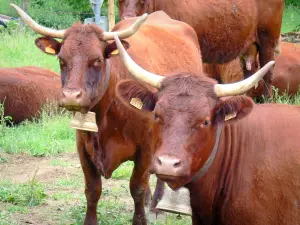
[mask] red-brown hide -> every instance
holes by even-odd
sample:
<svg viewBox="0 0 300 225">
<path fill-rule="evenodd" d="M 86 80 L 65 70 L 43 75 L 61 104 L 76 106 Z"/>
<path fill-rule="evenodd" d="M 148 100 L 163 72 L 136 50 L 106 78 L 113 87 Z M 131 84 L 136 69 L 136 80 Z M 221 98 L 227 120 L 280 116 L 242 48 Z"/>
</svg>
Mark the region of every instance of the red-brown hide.
<svg viewBox="0 0 300 225">
<path fill-rule="evenodd" d="M 285 92 L 291 95 L 296 94 L 299 88 L 300 82 L 300 45 L 286 42 L 281 42 L 279 46 L 280 51 L 278 52 L 279 54 L 276 58 L 276 63 L 273 71 L 272 86 L 278 89 L 279 94 L 283 94 Z M 253 44 L 251 48 L 246 52 L 241 60 L 238 58 L 228 63 L 222 64 L 203 64 L 203 68 L 204 72 L 208 74 L 208 76 L 218 80 L 221 83 L 231 83 L 247 78 L 251 74 L 255 72 L 259 69 L 258 62 L 258 56 L 255 50 L 255 45 Z M 246 93 L 252 97 L 258 97 L 263 89 L 263 81 L 260 81 L 257 88 L 253 88 Z M 251 63 L 251 71 L 246 70 L 246 64 L 247 58 L 250 65 Z"/>
<path fill-rule="evenodd" d="M 276 62 L 273 73 L 272 85 L 278 88 L 280 94 L 287 92 L 290 96 L 296 94 L 299 88 L 300 82 L 300 44 L 294 44 L 285 42 L 281 42 L 281 54 L 276 58 Z"/>
<path fill-rule="evenodd" d="M 57 74 L 47 69 L 37 68 L 39 67 L 27 66 L 29 67 L 9 68 L 0 68 L 0 102 L 3 103 L 4 101 L 4 116 L 11 116 L 14 123 L 20 123 L 26 119 L 30 120 L 41 112 L 41 108 L 47 101 L 57 101 L 58 94 L 61 87 L 60 76 Z"/>
<path fill-rule="evenodd" d="M 87 210 L 85 224 L 97 224 L 96 209 L 101 193 L 101 175 L 106 178 L 110 178 L 114 170 L 122 163 L 128 160 L 133 160 L 135 164 L 130 182 L 130 189 L 135 205 L 133 224 L 147 224 L 144 209 L 145 197 L 149 189 L 149 168 L 153 152 L 151 147 L 152 131 L 147 129 L 150 118 L 136 115 L 119 101 L 115 96 L 115 87 L 118 81 L 131 77 L 120 58 L 111 54 L 116 47 L 113 42 L 102 41 L 102 30 L 95 25 L 86 25 L 76 24 L 67 30 L 65 38 L 61 44 L 52 44 L 60 60 L 61 65 L 63 89 L 60 98 L 61 105 L 72 111 L 91 111 L 96 112 L 96 117 L 99 133 L 77 131 L 77 148 L 85 177 L 86 185 Z M 201 55 L 196 33 L 190 26 L 182 22 L 173 20 L 163 12 L 156 12 L 148 16 L 147 20 L 135 35 L 125 40 L 129 43 L 128 53 L 137 63 L 153 73 L 161 74 L 176 73 L 183 71 L 201 73 L 202 69 Z M 110 78 L 109 85 L 102 100 L 100 94 L 103 90 L 104 82 L 108 75 L 106 71 L 109 59 L 110 65 Z M 113 31 L 122 30 L 130 26 L 136 19 L 122 21 L 115 26 Z M 38 39 L 37 44 L 42 50 L 51 42 L 44 39 Z M 67 96 L 71 97 L 72 101 L 65 101 Z"/>
<path fill-rule="evenodd" d="M 124 81 L 118 84 L 119 97 L 126 102 L 131 98 L 137 96 L 149 105 L 155 105 L 150 109 L 146 109 L 142 112 L 152 118 L 152 127 L 154 135 L 154 145 L 156 149 L 152 164 L 152 170 L 161 180 L 166 181 L 171 188 L 176 189 L 184 185 L 189 189 L 191 198 L 192 218 L 194 225 L 209 225 L 213 224 L 232 225 L 282 225 L 297 224 L 300 219 L 300 191 L 299 187 L 300 157 L 300 151 L 298 142 L 300 130 L 300 107 L 294 106 L 274 104 L 255 105 L 249 97 L 241 96 L 222 98 L 217 98 L 214 92 L 215 81 L 207 77 L 181 74 L 165 78 L 157 94 L 144 88 L 135 81 Z M 222 123 L 221 132 L 216 155 L 204 176 L 198 179 L 194 179 L 210 155 L 217 141 L 217 129 Z M 236 117 L 224 122 L 225 116 L 236 114 Z M 135 92 L 130 88 L 135 85 Z"/>
<path fill-rule="evenodd" d="M 158 0 L 119 0 L 121 18 L 141 15 L 145 12 L 149 13 L 159 10 L 163 10 L 172 18 L 186 22 L 194 28 L 197 34 L 200 44 L 203 62 L 210 63 L 223 63 L 228 62 L 242 55 L 249 47 L 252 43 L 256 42 L 259 52 L 260 65 L 263 66 L 271 60 L 274 60 L 274 51 L 279 39 L 284 5 L 284 1 L 280 0 L 236 0 L 232 1 L 220 0 L 191 0 L 187 1 L 179 0 L 170 0 L 166 1 Z M 266 84 L 262 93 L 269 97 L 271 94 L 269 90 L 271 81 L 271 72 L 264 77 Z"/>
</svg>

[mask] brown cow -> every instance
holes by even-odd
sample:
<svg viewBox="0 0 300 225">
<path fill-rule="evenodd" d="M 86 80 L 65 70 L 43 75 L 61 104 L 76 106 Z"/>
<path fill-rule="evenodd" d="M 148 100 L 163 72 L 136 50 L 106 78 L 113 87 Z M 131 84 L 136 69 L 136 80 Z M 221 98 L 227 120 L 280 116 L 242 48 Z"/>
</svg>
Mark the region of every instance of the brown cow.
<svg viewBox="0 0 300 225">
<path fill-rule="evenodd" d="M 153 160 L 151 171 L 155 173 L 158 178 L 166 182 L 174 190 L 183 186 L 187 187 L 190 191 L 192 212 L 192 220 L 194 225 L 210 225 L 214 224 L 231 225 L 283 225 L 298 224 L 300 220 L 300 150 L 298 141 L 300 130 L 300 107 L 276 104 L 267 104 L 255 105 L 249 96 L 233 96 L 244 92 L 253 86 L 274 63 L 272 60 L 261 69 L 262 73 L 256 74 L 247 79 L 234 84 L 218 84 L 213 80 L 204 76 L 185 74 L 156 78 L 161 82 L 152 82 L 157 85 L 158 91 L 154 93 L 148 89 L 131 80 L 119 82 L 117 91 L 119 96 L 125 102 L 134 97 L 139 98 L 145 104 L 153 106 L 149 109 L 139 113 L 152 117 L 152 128 L 154 135 L 153 146 L 156 150 Z M 139 72 L 132 74 L 138 77 L 146 76 Z M 135 92 L 131 91 L 131 86 L 135 86 Z M 128 66 L 137 67 L 133 65 L 124 61 Z M 120 51 L 128 58 L 120 47 Z"/>
<path fill-rule="evenodd" d="M 218 64 L 228 62 L 242 55 L 248 49 L 251 44 L 256 42 L 259 52 L 260 65 L 262 66 L 271 60 L 274 60 L 274 50 L 278 42 L 280 35 L 281 26 L 284 4 L 284 0 L 234 0 L 230 1 L 224 0 L 167 0 L 119 0 L 120 18 L 132 17 L 140 15 L 146 12 L 150 13 L 159 10 L 163 10 L 172 18 L 186 22 L 194 28 L 197 34 L 200 44 L 203 62 L 208 63 L 216 63 Z M 269 72 L 264 79 L 266 84 L 262 94 L 268 97 L 271 96 L 270 86 L 271 80 L 271 73 Z"/>
<path fill-rule="evenodd" d="M 173 20 L 163 12 L 157 12 L 150 15 L 145 23 L 134 36 L 130 37 L 138 28 L 145 19 L 145 17 L 123 21 L 114 26 L 113 32 L 105 32 L 96 25 L 85 25 L 77 24 L 64 31 L 54 31 L 36 24 L 29 16 L 20 10 L 17 6 L 13 5 L 27 24 L 40 33 L 50 36 L 64 38 L 61 43 L 52 38 L 43 37 L 36 40 L 37 46 L 46 52 L 58 55 L 60 61 L 63 87 L 60 101 L 60 105 L 70 110 L 85 112 L 90 111 L 96 112 L 96 117 L 99 133 L 77 131 L 77 148 L 85 177 L 86 185 L 87 210 L 85 224 L 97 224 L 96 208 L 101 194 L 101 177 L 110 178 L 113 171 L 124 161 L 133 160 L 135 164 L 130 182 L 130 189 L 135 205 L 133 224 L 146 224 L 144 205 L 146 193 L 149 189 L 148 181 L 150 176 L 149 171 L 152 153 L 151 149 L 152 133 L 147 130 L 148 119 L 142 116 L 138 117 L 120 103 L 115 96 L 115 87 L 118 81 L 131 76 L 119 57 L 111 57 L 117 50 L 115 42 L 108 44 L 108 40 L 113 39 L 114 34 L 128 39 L 122 42 L 127 48 L 130 44 L 129 54 L 141 65 L 154 73 L 177 73 L 181 71 L 196 71 L 200 73 L 202 69 L 199 46 L 196 33 L 190 26 L 182 22 Z M 109 79 L 109 84 L 105 92 L 106 84 Z M 152 106 L 144 105 L 144 109 Z"/>
<path fill-rule="evenodd" d="M 58 96 L 59 91 L 61 87 L 60 76 L 57 74 L 47 69 L 43 69 L 38 67 L 28 66 L 29 67 L 11 68 L 0 68 L 0 102 L 3 103 L 4 101 L 4 116 L 11 116 L 14 123 L 17 124 L 27 119 L 30 120 L 39 115 L 42 106 L 49 101 L 56 101 Z"/>
<path fill-rule="evenodd" d="M 274 68 L 273 74 L 272 85 L 278 88 L 279 94 L 286 93 L 290 94 L 288 95 L 293 95 L 297 93 L 299 89 L 300 81 L 300 44 L 294 44 L 285 42 L 281 42 L 280 47 L 281 45 L 281 53 L 276 59 L 276 64 Z"/>
<path fill-rule="evenodd" d="M 276 64 L 273 71 L 273 76 L 271 82 L 272 86 L 278 88 L 279 94 L 287 93 L 290 95 L 296 94 L 299 88 L 300 82 L 300 45 L 286 42 L 282 42 L 279 44 L 278 53 L 279 55 L 276 56 Z M 242 64 L 238 64 L 235 60 L 223 65 L 204 65 L 204 70 L 205 72 L 212 68 L 216 68 L 215 72 L 216 76 L 224 77 L 227 79 L 220 79 L 224 83 L 231 83 L 243 79 L 243 77 L 248 77 L 250 73 L 252 73 L 259 69 L 258 62 L 258 57 L 257 53 L 255 49 L 256 44 L 253 44 L 251 49 L 245 53 L 244 57 Z M 247 94 L 253 97 L 258 97 L 263 89 L 263 82 L 261 81 L 256 89 L 251 89 Z M 252 72 L 247 71 L 246 66 L 247 61 L 251 66 Z M 233 71 L 235 75 L 234 77 L 226 71 Z M 218 70 L 218 68 L 223 68 L 223 70 Z M 242 67 L 244 69 L 242 72 Z"/>
</svg>

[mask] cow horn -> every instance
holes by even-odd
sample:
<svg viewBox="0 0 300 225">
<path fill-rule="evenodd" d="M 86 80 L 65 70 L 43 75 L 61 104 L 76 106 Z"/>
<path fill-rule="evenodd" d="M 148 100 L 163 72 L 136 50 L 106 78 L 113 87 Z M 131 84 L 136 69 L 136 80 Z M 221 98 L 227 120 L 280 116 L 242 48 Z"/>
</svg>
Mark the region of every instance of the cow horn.
<svg viewBox="0 0 300 225">
<path fill-rule="evenodd" d="M 64 38 L 65 30 L 58 30 L 50 28 L 45 27 L 41 25 L 40 25 L 32 19 L 29 15 L 16 5 L 11 3 L 10 5 L 15 9 L 20 16 L 23 21 L 34 31 L 40 34 L 45 36 L 49 36 L 55 38 L 59 38 L 63 39 Z"/>
<path fill-rule="evenodd" d="M 125 65 L 131 74 L 136 78 L 150 85 L 159 89 L 162 81 L 165 77 L 152 73 L 149 72 L 145 70 L 135 63 L 128 54 L 122 44 L 118 37 L 118 36 L 115 35 L 114 38 L 119 51 L 119 53 Z"/>
<path fill-rule="evenodd" d="M 247 79 L 235 83 L 229 84 L 216 84 L 214 88 L 215 93 L 218 97 L 222 97 L 236 95 L 242 94 L 246 92 L 258 83 L 268 71 L 272 68 L 275 63 L 275 61 L 270 61 L 258 71 Z"/>
<path fill-rule="evenodd" d="M 116 35 L 121 39 L 123 39 L 128 38 L 136 33 L 144 22 L 145 22 L 148 16 L 148 14 L 146 13 L 136 19 L 136 20 L 130 27 L 121 31 L 111 32 L 104 32 L 103 36 L 103 40 L 112 40 L 114 39 L 114 35 Z"/>
</svg>

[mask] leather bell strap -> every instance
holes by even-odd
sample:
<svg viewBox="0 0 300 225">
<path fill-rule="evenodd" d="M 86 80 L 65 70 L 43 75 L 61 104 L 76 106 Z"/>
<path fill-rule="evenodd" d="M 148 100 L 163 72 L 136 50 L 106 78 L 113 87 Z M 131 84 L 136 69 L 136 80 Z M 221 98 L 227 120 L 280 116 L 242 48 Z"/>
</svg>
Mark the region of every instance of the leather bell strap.
<svg viewBox="0 0 300 225">
<path fill-rule="evenodd" d="M 218 123 L 216 139 L 215 142 L 214 147 L 209 157 L 206 161 L 204 165 L 195 175 L 192 179 L 191 182 L 195 182 L 196 181 L 205 175 L 208 170 L 210 167 L 216 155 L 219 146 L 220 136 L 221 138 L 221 133 L 223 125 L 223 123 L 219 124 Z"/>
</svg>

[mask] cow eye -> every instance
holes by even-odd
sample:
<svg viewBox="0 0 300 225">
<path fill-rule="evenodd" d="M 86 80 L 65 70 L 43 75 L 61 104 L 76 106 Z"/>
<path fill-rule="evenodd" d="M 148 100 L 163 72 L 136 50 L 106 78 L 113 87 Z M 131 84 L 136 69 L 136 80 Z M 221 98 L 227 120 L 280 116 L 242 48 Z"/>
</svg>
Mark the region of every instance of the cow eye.
<svg viewBox="0 0 300 225">
<path fill-rule="evenodd" d="M 163 124 L 163 121 L 160 116 L 156 113 L 154 115 L 155 122 L 156 121 Z"/>
<path fill-rule="evenodd" d="M 65 61 L 63 59 L 59 58 L 59 62 L 61 67 L 63 67 L 65 65 Z"/>
<path fill-rule="evenodd" d="M 201 127 L 203 128 L 208 127 L 211 123 L 211 121 L 207 119 L 201 122 Z"/>
<path fill-rule="evenodd" d="M 97 67 L 101 66 L 102 62 L 103 64 L 103 59 L 99 58 L 98 57 L 95 61 L 94 59 L 93 66 Z"/>
</svg>

